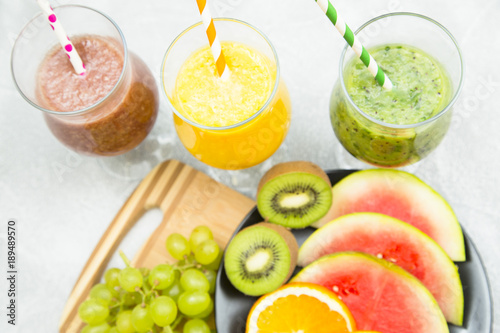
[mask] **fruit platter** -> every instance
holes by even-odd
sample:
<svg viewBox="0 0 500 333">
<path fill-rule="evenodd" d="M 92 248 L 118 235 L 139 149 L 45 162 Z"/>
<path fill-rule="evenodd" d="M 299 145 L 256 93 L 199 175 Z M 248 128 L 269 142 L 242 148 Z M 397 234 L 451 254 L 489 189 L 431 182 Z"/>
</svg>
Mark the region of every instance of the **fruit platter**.
<svg viewBox="0 0 500 333">
<path fill-rule="evenodd" d="M 481 258 L 469 236 L 464 231 L 466 261 L 456 263 L 460 276 L 461 284 L 464 291 L 463 298 L 464 303 L 463 326 L 448 324 L 450 333 L 464 332 L 482 332 L 487 333 L 491 332 L 492 308 L 490 289 L 485 270 Z M 215 311 L 217 328 L 225 332 L 236 332 L 245 330 L 248 315 L 258 297 L 248 296 L 238 291 L 228 279 L 223 261 L 218 274 L 215 299 L 217 305 Z M 301 229 L 292 229 L 293 235 L 296 239 L 299 246 L 303 246 L 306 241 L 311 243 L 318 242 L 312 236 L 318 229 L 311 227 Z M 235 234 L 248 227 L 261 223 L 264 219 L 256 207 L 244 220 L 238 228 Z M 327 172 L 329 178 L 334 186 L 348 176 L 356 172 L 355 170 L 332 170 Z M 292 276 L 296 276 L 301 271 L 301 267 L 296 267 Z M 328 272 L 327 268 L 316 273 L 324 276 Z M 350 216 L 359 222 L 363 221 L 354 215 Z M 376 216 L 377 223 L 381 223 L 380 216 Z M 404 309 L 400 315 L 404 317 L 404 313 L 408 309 Z M 442 266 L 435 268 L 439 271 L 443 270 Z M 340 228 L 341 221 L 336 221 Z M 349 216 L 344 223 L 348 223 Z M 335 229 L 328 232 L 335 233 Z M 368 219 L 365 215 L 362 219 Z M 431 265 L 437 265 L 434 261 Z M 335 222 L 331 226 L 335 226 Z"/>
</svg>

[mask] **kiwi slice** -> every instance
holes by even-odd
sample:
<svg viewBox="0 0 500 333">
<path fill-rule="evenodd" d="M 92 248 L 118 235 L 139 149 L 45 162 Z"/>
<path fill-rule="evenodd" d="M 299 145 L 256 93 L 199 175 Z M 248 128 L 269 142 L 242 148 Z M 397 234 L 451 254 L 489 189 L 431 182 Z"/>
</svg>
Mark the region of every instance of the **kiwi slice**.
<svg viewBox="0 0 500 333">
<path fill-rule="evenodd" d="M 290 277 L 294 270 L 296 265 L 298 252 L 298 245 L 292 233 L 284 227 L 262 222 L 244 229 L 234 236 L 225 251 L 224 264 L 226 275 L 235 288 L 247 295 L 256 296 L 262 295 L 275 290 L 285 283 Z"/>
<path fill-rule="evenodd" d="M 262 217 L 267 221 L 290 228 L 303 228 L 315 222 L 324 216 L 328 211 L 331 206 L 332 198 L 331 183 L 326 173 L 318 166 L 312 163 L 303 161 L 296 161 L 277 164 L 266 173 L 261 180 L 258 187 L 257 200 L 257 207 Z"/>
</svg>

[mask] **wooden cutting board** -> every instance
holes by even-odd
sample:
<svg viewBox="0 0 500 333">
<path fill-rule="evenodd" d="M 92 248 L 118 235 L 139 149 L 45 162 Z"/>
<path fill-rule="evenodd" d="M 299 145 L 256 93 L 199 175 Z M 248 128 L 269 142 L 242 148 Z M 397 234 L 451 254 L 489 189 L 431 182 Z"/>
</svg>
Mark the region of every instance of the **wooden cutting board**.
<svg viewBox="0 0 500 333">
<path fill-rule="evenodd" d="M 210 227 L 218 244 L 224 248 L 236 228 L 255 205 L 254 201 L 243 195 L 217 182 L 201 172 L 176 160 L 169 160 L 158 165 L 145 177 L 122 207 L 102 237 L 88 260 L 67 301 L 60 323 L 60 332 L 67 333 L 78 333 L 84 325 L 78 316 L 78 307 L 87 297 L 92 286 L 100 281 L 108 262 L 127 233 L 146 211 L 152 208 L 159 208 L 164 212 L 163 220 L 135 256 L 132 262 L 134 266 L 151 268 L 160 263 L 173 261 L 165 249 L 165 243 L 167 236 L 176 231 L 188 237 L 194 227 L 204 224 Z"/>
</svg>

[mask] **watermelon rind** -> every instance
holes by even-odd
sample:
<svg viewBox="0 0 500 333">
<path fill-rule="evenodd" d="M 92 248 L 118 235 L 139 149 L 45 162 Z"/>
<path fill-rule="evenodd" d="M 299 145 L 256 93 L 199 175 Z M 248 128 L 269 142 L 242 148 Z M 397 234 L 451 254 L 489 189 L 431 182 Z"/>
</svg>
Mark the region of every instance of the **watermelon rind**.
<svg viewBox="0 0 500 333">
<path fill-rule="evenodd" d="M 346 251 L 359 251 L 389 260 L 414 274 L 427 287 L 439 304 L 447 321 L 460 327 L 463 323 L 464 303 L 464 295 L 458 269 L 439 245 L 423 232 L 409 224 L 389 216 L 377 213 L 352 213 L 335 219 L 314 232 L 303 244 L 299 249 L 298 266 L 305 266 L 325 255 Z"/>
<path fill-rule="evenodd" d="M 357 252 L 340 252 L 335 254 L 324 256 L 303 268 L 290 282 L 307 282 L 319 284 L 332 290 L 337 293 L 350 309 L 360 330 L 374 330 L 386 333 L 450 333 L 444 316 L 438 304 L 430 292 L 417 278 L 398 266 L 387 261 L 368 254 Z M 329 286 L 332 282 L 332 274 L 339 274 L 352 285 L 356 283 L 357 290 L 371 290 L 378 296 L 373 299 L 360 299 L 351 290 L 347 297 L 345 291 L 337 290 L 336 285 Z M 398 292 L 398 295 L 390 295 L 390 300 L 398 302 L 397 306 L 390 307 L 388 303 L 383 303 L 385 293 Z"/>
<path fill-rule="evenodd" d="M 332 188 L 333 199 L 331 208 L 323 218 L 312 225 L 317 228 L 340 216 L 357 212 L 369 212 L 382 213 L 394 217 L 411 224 L 430 236 L 441 246 L 452 260 L 456 262 L 462 262 L 466 260 L 464 238 L 462 230 L 456 216 L 447 201 L 432 188 L 417 177 L 407 172 L 393 169 L 369 169 L 355 172 L 344 178 Z M 387 198 L 388 194 L 394 202 L 388 203 L 380 201 L 383 196 Z"/>
</svg>

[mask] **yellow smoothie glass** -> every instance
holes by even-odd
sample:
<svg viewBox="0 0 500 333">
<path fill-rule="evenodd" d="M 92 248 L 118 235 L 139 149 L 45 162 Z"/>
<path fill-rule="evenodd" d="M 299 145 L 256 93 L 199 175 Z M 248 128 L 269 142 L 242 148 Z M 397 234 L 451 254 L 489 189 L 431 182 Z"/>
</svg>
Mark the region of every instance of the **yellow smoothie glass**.
<svg viewBox="0 0 500 333">
<path fill-rule="evenodd" d="M 241 169 L 251 167 L 264 161 L 276 151 L 286 137 L 291 118 L 291 103 L 287 89 L 280 77 L 280 70 L 277 54 L 271 43 L 263 33 L 247 23 L 233 19 L 215 19 L 215 25 L 230 72 L 229 77 L 219 78 L 210 51 L 205 30 L 201 22 L 188 28 L 175 39 L 167 51 L 162 65 L 162 85 L 173 113 L 175 128 L 182 143 L 191 154 L 204 163 L 222 169 Z"/>
</svg>

